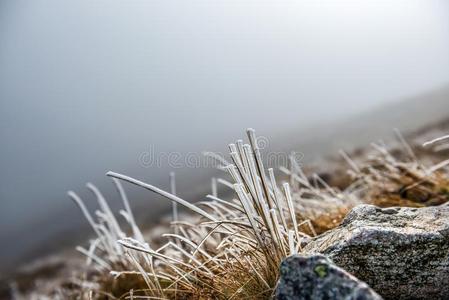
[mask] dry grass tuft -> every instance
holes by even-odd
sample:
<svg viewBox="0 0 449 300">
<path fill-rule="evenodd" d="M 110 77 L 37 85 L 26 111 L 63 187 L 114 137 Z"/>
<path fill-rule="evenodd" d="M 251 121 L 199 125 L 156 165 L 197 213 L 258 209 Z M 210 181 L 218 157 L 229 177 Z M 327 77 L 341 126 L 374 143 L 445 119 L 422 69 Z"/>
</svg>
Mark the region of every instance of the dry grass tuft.
<svg viewBox="0 0 449 300">
<path fill-rule="evenodd" d="M 419 207 L 437 205 L 444 203 L 449 200 L 449 179 L 447 171 L 449 160 L 445 160 L 429 167 L 420 162 L 410 146 L 405 141 L 402 137 L 399 132 L 396 132 L 403 147 L 403 151 L 391 151 L 385 144 L 371 143 L 376 152 L 365 162 L 358 166 L 353 162 L 349 162 L 352 167 L 350 172 L 352 177 L 353 186 L 361 191 L 360 196 L 365 203 L 371 203 L 382 207 L 395 206 L 400 206 Z M 429 146 L 437 141 L 442 142 L 445 136 L 434 141 L 424 143 L 424 146 Z"/>
<path fill-rule="evenodd" d="M 233 180 L 232 187 L 237 197 L 229 201 L 220 198 L 215 195 L 207 195 L 207 201 L 192 204 L 175 195 L 173 180 L 171 193 L 133 178 L 113 172 L 107 173 L 114 181 L 123 200 L 125 210 L 121 212 L 132 230 L 132 235 L 126 237 L 100 192 L 92 184 L 88 185 L 98 199 L 100 209 L 94 218 L 85 208 L 81 199 L 72 192 L 68 195 L 78 204 L 97 236 L 88 249 L 78 248 L 87 258 L 94 271 L 92 276 L 101 290 L 91 290 L 94 298 L 100 299 L 107 293 L 117 298 L 146 297 L 153 299 L 175 298 L 180 299 L 219 299 L 266 298 L 271 295 L 278 277 L 278 267 L 283 258 L 302 250 L 301 246 L 317 233 L 307 215 L 317 213 L 323 204 L 319 202 L 307 204 L 298 201 L 300 192 L 298 183 L 303 180 L 300 175 L 290 171 L 291 181 L 295 183 L 293 190 L 288 182 L 278 187 L 272 169 L 265 170 L 254 130 L 247 129 L 249 144 L 238 143 L 229 145 L 232 164 L 221 158 L 222 168 L 227 171 Z M 167 242 L 157 249 L 145 241 L 135 222 L 122 186 L 123 181 L 136 185 L 165 197 L 174 203 L 187 208 L 198 217 L 173 223 L 175 230 L 163 235 Z M 338 196 L 320 190 L 307 183 L 309 194 L 318 195 L 326 201 L 337 201 Z"/>
</svg>

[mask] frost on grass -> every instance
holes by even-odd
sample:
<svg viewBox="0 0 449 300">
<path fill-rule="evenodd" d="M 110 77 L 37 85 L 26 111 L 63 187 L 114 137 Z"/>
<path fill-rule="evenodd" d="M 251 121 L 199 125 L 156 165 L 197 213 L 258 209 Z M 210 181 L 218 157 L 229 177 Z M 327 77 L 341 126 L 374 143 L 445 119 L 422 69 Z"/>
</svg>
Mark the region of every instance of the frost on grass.
<svg viewBox="0 0 449 300">
<path fill-rule="evenodd" d="M 68 194 L 79 207 L 95 233 L 95 237 L 87 248 L 77 247 L 78 251 L 86 256 L 87 271 L 77 277 L 77 283 L 67 287 L 59 287 L 57 296 L 64 298 L 74 297 L 85 299 L 266 299 L 271 297 L 278 279 L 280 262 L 286 257 L 298 253 L 303 253 L 303 247 L 315 236 L 338 225 L 349 210 L 359 203 L 372 203 L 383 206 L 400 205 L 424 206 L 443 203 L 448 199 L 447 160 L 428 167 L 420 163 L 412 149 L 397 131 L 397 137 L 403 149 L 400 161 L 383 143 L 372 144 L 374 151 L 366 162 L 356 162 L 345 152 L 340 152 L 350 169 L 351 183 L 342 190 L 331 186 L 317 174 L 306 176 L 292 155 L 288 166 L 279 168 L 287 182 L 279 184 L 272 169 L 265 170 L 254 129 L 247 129 L 249 143 L 245 144 L 240 140 L 230 146 L 230 162 L 213 154 L 209 154 L 220 162 L 220 168 L 228 173 L 232 181 L 212 178 L 212 194 L 206 196 L 206 200 L 193 204 L 188 202 L 176 195 L 174 173 L 170 177 L 170 192 L 125 175 L 109 171 L 106 175 L 112 179 L 122 199 L 124 209 L 119 212 L 127 224 L 123 227 L 112 212 L 99 190 L 92 184 L 86 185 L 98 200 L 99 209 L 93 214 L 87 210 L 82 200 L 72 190 Z M 162 196 L 173 203 L 173 222 L 161 238 L 164 242 L 147 240 L 136 223 L 125 192 L 124 184 L 132 184 Z M 224 184 L 234 191 L 234 198 L 224 200 L 217 195 L 217 183 Z M 192 213 L 186 218 L 178 217 L 177 206 L 184 206 Z M 445 137 L 426 143 L 426 147 L 445 141 Z"/>
</svg>

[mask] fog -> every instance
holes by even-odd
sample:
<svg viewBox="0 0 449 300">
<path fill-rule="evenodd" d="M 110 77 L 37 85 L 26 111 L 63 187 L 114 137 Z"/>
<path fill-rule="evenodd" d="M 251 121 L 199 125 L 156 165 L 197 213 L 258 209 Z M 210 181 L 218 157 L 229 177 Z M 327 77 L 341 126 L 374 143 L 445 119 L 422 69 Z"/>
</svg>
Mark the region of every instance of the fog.
<svg viewBox="0 0 449 300">
<path fill-rule="evenodd" d="M 449 82 L 449 3 L 445 1 L 113 1 L 31 1 L 0 1 L 0 165 L 0 239 L 9 243 L 2 250 L 1 260 L 11 262 L 44 243 L 56 249 L 61 240 L 46 241 L 55 233 L 80 227 L 84 221 L 65 193 L 72 188 L 92 205 L 94 200 L 86 191 L 85 182 L 92 181 L 110 196 L 116 197 L 112 186 L 104 174 L 108 170 L 123 172 L 167 188 L 167 173 L 174 168 L 142 165 L 141 156 L 153 146 L 157 154 L 175 151 L 199 153 L 203 150 L 223 150 L 230 141 L 243 136 L 245 128 L 252 127 L 265 136 L 277 136 L 303 128 L 317 128 L 327 123 L 348 118 L 442 86 Z M 206 170 L 185 168 L 177 171 L 179 182 L 189 200 L 202 189 L 191 185 Z M 136 203 L 147 203 L 152 196 L 127 186 Z M 151 210 L 147 207 L 149 216 L 156 213 L 162 202 L 156 199 Z"/>
</svg>

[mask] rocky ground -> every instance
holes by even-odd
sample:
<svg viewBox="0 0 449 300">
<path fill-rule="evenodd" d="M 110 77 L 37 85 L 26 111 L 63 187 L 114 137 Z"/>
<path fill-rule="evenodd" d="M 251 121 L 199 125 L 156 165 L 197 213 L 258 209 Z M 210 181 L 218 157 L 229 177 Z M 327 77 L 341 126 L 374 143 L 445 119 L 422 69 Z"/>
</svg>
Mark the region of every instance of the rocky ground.
<svg viewBox="0 0 449 300">
<path fill-rule="evenodd" d="M 371 161 L 369 167 L 365 168 L 359 163 L 360 170 L 348 174 L 345 160 L 330 158 L 326 168 L 320 166 L 311 171 L 318 172 L 329 185 L 346 190 L 356 175 L 368 187 L 365 203 L 338 212 L 338 217 L 320 216 L 312 221 L 320 234 L 304 243 L 301 254 L 285 258 L 280 267 L 280 277 L 273 296 L 279 299 L 449 299 L 449 245 L 449 190 L 448 179 L 439 173 L 431 178 L 423 178 L 401 165 L 389 174 L 388 181 L 378 180 L 376 176 L 385 173 L 389 166 L 377 165 Z M 89 270 L 85 269 L 86 259 L 73 251 L 67 251 L 61 254 L 47 258 L 21 269 L 14 277 L 2 282 L 0 298 L 33 299 L 41 299 L 46 294 L 57 295 L 58 288 L 86 284 L 79 279 L 79 274 Z M 449 158 L 449 149 L 421 148 L 421 143 L 449 132 L 449 120 L 406 135 L 407 140 L 411 142 L 413 153 L 424 163 L 431 165 Z M 371 156 L 373 151 L 367 148 L 354 151 L 350 156 L 356 163 Z M 392 156 L 400 145 L 389 149 Z M 387 152 L 385 160 L 389 159 Z"/>
<path fill-rule="evenodd" d="M 305 247 L 304 252 L 322 254 L 322 255 L 299 256 L 286 259 L 281 266 L 281 277 L 277 290 L 278 299 L 381 299 L 364 282 L 386 299 L 449 299 L 449 286 L 444 282 L 449 282 L 449 206 L 444 204 L 436 207 L 420 208 L 408 208 L 404 207 L 382 208 L 370 205 L 360 205 L 351 210 L 340 226 L 324 233 Z"/>
</svg>

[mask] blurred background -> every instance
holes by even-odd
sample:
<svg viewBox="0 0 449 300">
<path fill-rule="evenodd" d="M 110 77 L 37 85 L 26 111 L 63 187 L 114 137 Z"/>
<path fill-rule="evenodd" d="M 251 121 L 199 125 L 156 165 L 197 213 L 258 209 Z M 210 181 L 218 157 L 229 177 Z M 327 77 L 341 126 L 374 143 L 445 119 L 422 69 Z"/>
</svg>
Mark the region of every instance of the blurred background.
<svg viewBox="0 0 449 300">
<path fill-rule="evenodd" d="M 209 191 L 209 176 L 216 171 L 209 168 L 169 165 L 162 158 L 160 166 L 148 162 L 149 152 L 158 157 L 175 152 L 184 160 L 189 153 L 199 158 L 203 150 L 226 152 L 227 143 L 243 137 L 245 128 L 252 127 L 271 141 L 267 149 L 302 151 L 305 164 L 340 148 L 356 146 L 388 135 L 394 127 L 406 131 L 449 116 L 449 2 L 432 0 L 297 1 L 160 1 L 78 0 L 74 1 L 40 0 L 1 0 L 0 5 L 0 235 L 1 242 L 0 272 L 9 272 L 36 256 L 75 244 L 90 235 L 87 225 L 77 208 L 65 194 L 73 188 L 93 209 L 96 202 L 85 186 L 86 181 L 94 182 L 104 193 L 115 210 L 121 206 L 111 181 L 103 175 L 109 170 L 125 173 L 168 190 L 168 172 L 176 171 L 178 194 L 190 201 L 199 200 Z M 126 184 L 127 192 L 141 222 L 151 223 L 170 208 L 168 201 Z"/>
</svg>

